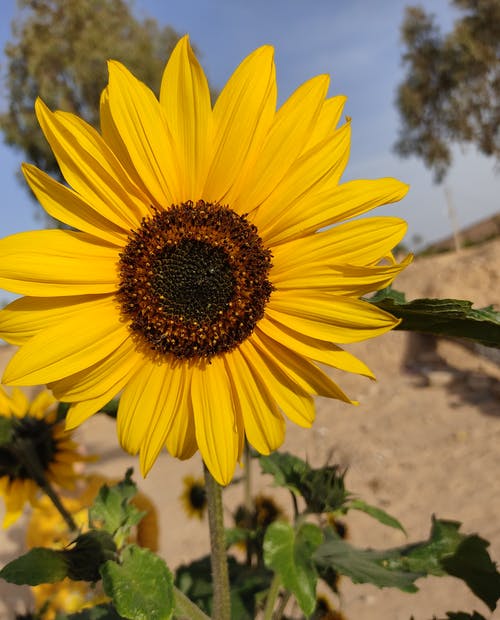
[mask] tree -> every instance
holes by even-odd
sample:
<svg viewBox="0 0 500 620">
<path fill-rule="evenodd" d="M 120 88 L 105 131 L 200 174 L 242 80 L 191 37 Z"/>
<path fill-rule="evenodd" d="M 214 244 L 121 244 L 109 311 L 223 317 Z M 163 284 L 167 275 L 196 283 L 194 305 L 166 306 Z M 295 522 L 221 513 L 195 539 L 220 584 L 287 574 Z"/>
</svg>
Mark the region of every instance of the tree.
<svg viewBox="0 0 500 620">
<path fill-rule="evenodd" d="M 404 44 L 403 64 L 406 68 L 405 80 L 398 87 L 396 101 L 402 124 L 394 150 L 404 158 L 415 154 L 432 170 L 436 181 L 442 182 L 452 162 L 451 143 L 475 145 L 479 151 L 500 161 L 500 0 L 452 0 L 452 5 L 462 13 L 447 36 L 442 34 L 433 15 L 428 14 L 420 7 L 407 7 L 401 31 Z"/>
<path fill-rule="evenodd" d="M 18 0 L 19 18 L 12 24 L 13 40 L 7 44 L 5 51 L 8 61 L 7 89 L 9 104 L 8 111 L 0 116 L 0 126 L 6 142 L 22 150 L 29 161 L 48 172 L 59 176 L 59 169 L 51 151 L 40 130 L 34 112 L 35 97 L 40 96 L 51 109 L 60 109 L 77 114 L 97 128 L 100 93 L 107 83 L 106 60 L 110 58 L 120 60 L 138 77 L 158 93 L 163 67 L 179 36 L 170 26 L 160 28 L 154 19 L 136 20 L 126 0 Z"/>
</svg>

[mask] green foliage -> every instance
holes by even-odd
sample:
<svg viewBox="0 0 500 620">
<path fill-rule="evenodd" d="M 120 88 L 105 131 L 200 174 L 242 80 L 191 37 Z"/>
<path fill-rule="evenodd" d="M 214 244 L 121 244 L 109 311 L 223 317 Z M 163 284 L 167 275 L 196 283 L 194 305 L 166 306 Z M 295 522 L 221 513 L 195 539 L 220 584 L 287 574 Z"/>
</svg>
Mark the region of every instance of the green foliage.
<svg viewBox="0 0 500 620">
<path fill-rule="evenodd" d="M 231 588 L 231 617 L 243 620 L 254 620 L 256 613 L 258 600 L 269 587 L 273 573 L 263 566 L 250 566 L 237 560 L 232 556 L 228 556 L 228 569 Z M 207 614 L 211 614 L 212 610 L 213 584 L 212 586 L 210 557 L 206 556 L 187 565 L 183 565 L 176 570 L 175 585 L 192 601 Z"/>
<path fill-rule="evenodd" d="M 6 86 L 9 105 L 8 111 L 0 116 L 0 127 L 7 143 L 23 151 L 27 160 L 50 173 L 59 174 L 57 163 L 40 130 L 34 114 L 34 102 L 38 95 L 52 109 L 60 109 L 78 114 L 97 129 L 100 94 L 107 82 L 107 59 L 120 60 L 140 79 L 158 92 L 163 67 L 179 36 L 170 26 L 160 27 L 154 19 L 139 20 L 134 17 L 129 1 L 123 0 L 17 0 L 20 12 L 13 26 L 13 40 L 6 45 L 5 52 L 8 61 Z"/>
<path fill-rule="evenodd" d="M 316 586 L 318 575 L 312 559 L 314 553 L 323 540 L 323 534 L 320 528 L 310 523 L 303 523 L 296 529 L 292 526 L 283 522 L 275 522 L 269 526 L 264 539 L 264 560 L 267 566 L 273 569 L 280 578 L 286 589 L 293 593 L 303 612 L 308 615 L 312 614 L 316 605 Z"/>
<path fill-rule="evenodd" d="M 490 543 L 475 535 L 463 539 L 453 555 L 443 559 L 442 563 L 447 573 L 465 581 L 474 594 L 486 603 L 491 610 L 495 609 L 500 596 L 500 575 L 486 550 Z"/>
<path fill-rule="evenodd" d="M 148 549 L 144 549 L 134 545 L 128 545 L 121 553 L 120 563 L 108 561 L 101 568 L 104 589 L 107 595 L 112 598 L 114 606 L 120 615 L 131 620 L 167 620 L 172 617 L 174 607 L 173 584 L 173 578 L 164 561 Z"/>
<path fill-rule="evenodd" d="M 394 150 L 402 156 L 416 155 L 433 171 L 436 181 L 442 181 L 451 163 L 451 143 L 472 143 L 482 154 L 500 159 L 500 45 L 500 3 L 496 0 L 451 0 L 451 4 L 462 13 L 449 34 L 442 34 L 433 15 L 416 6 L 407 7 L 401 30 L 404 46 L 403 63 L 406 68 L 406 75 L 397 92 L 396 104 L 400 114 L 402 125 Z"/>
<path fill-rule="evenodd" d="M 0 577 L 11 583 L 19 585 L 37 585 L 43 583 L 56 583 L 68 576 L 68 565 L 67 560 L 63 552 L 44 548 L 34 548 L 27 553 L 15 559 L 9 563 L 0 570 Z"/>
<path fill-rule="evenodd" d="M 397 519 L 378 507 L 373 506 L 360 499 L 352 499 L 348 504 L 346 508 L 349 510 L 357 510 L 365 513 L 372 517 L 382 524 L 399 530 L 406 534 L 405 530 L 401 523 Z"/>
<path fill-rule="evenodd" d="M 493 610 L 500 597 L 500 576 L 486 551 L 487 543 L 475 535 L 467 536 L 459 532 L 460 523 L 434 519 L 429 540 L 388 550 L 377 550 L 357 549 L 342 539 L 332 530 L 327 531 L 326 541 L 315 551 L 314 559 L 320 566 L 332 568 L 339 573 L 349 576 L 354 583 L 371 583 L 378 587 L 395 587 L 408 592 L 414 592 L 418 589 L 414 582 L 419 578 L 430 575 L 439 576 L 452 575 L 463 580 L 476 595 Z"/>
<path fill-rule="evenodd" d="M 103 563 L 116 557 L 116 547 L 110 535 L 102 531 L 92 530 L 78 536 L 68 549 L 62 550 L 55 550 L 47 548 L 37 547 L 9 563 L 0 572 L 0 577 L 9 582 L 17 584 L 39 585 L 45 583 L 55 583 L 67 577 L 74 580 L 82 580 L 92 582 L 98 581 L 100 577 L 99 570 Z"/>
<path fill-rule="evenodd" d="M 107 485 L 102 486 L 93 505 L 89 511 L 89 517 L 90 525 L 93 526 L 99 523 L 103 530 L 107 532 L 113 536 L 118 546 L 122 545 L 129 535 L 132 527 L 138 524 L 144 515 L 129 501 L 134 497 L 137 492 L 137 488 L 131 477 L 132 473 L 132 469 L 128 469 L 126 473 L 124 480 L 111 487 Z"/>
<path fill-rule="evenodd" d="M 500 313 L 489 307 L 482 309 L 474 309 L 470 301 L 447 299 L 418 299 L 407 302 L 403 293 L 388 288 L 380 291 L 367 301 L 403 320 L 395 329 L 423 332 L 439 336 L 464 338 L 492 347 L 500 348 Z"/>
<path fill-rule="evenodd" d="M 66 614 L 59 612 L 56 617 L 56 620 L 122 620 L 124 616 L 120 616 L 113 606 L 110 603 L 88 608 L 76 613 Z"/>
<path fill-rule="evenodd" d="M 301 459 L 289 453 L 274 452 L 267 456 L 263 456 L 259 457 L 259 463 L 263 473 L 267 473 L 273 476 L 276 486 L 280 486 L 286 488 L 295 493 L 300 494 L 300 486 L 302 478 L 310 469 L 309 465 Z"/>
</svg>

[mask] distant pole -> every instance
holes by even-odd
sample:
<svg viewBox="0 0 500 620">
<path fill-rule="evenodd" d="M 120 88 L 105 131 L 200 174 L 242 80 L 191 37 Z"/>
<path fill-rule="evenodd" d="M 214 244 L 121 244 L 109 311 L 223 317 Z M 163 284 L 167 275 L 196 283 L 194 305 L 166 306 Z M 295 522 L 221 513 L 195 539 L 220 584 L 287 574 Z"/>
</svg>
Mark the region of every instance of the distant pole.
<svg viewBox="0 0 500 620">
<path fill-rule="evenodd" d="M 459 253 L 461 248 L 461 244 L 457 219 L 456 212 L 453 203 L 451 190 L 449 186 L 445 186 L 444 189 L 445 196 L 447 207 L 447 212 L 451 227 L 453 236 L 455 252 Z"/>
</svg>

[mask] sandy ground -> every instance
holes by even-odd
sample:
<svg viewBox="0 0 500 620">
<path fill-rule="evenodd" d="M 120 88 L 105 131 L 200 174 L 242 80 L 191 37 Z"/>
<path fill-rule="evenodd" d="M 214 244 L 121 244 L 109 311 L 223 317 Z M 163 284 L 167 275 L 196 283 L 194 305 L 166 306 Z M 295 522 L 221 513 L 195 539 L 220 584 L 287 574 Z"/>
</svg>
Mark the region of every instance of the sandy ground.
<svg viewBox="0 0 500 620">
<path fill-rule="evenodd" d="M 402 521 L 409 538 L 357 512 L 347 517 L 351 543 L 362 546 L 387 547 L 427 538 L 432 515 L 462 522 L 465 533 L 478 533 L 491 542 L 490 553 L 500 563 L 500 486 L 497 479 L 500 466 L 500 369 L 497 358 L 474 352 L 454 342 L 440 341 L 436 350 L 429 350 L 429 343 L 397 331 L 351 349 L 375 371 L 378 381 L 340 374 L 334 375 L 350 396 L 361 401 L 359 408 L 319 399 L 317 406 L 317 419 L 312 431 L 290 426 L 284 448 L 318 466 L 329 459 L 349 468 L 346 480 L 347 487 L 368 502 L 380 506 Z M 405 290 L 409 299 L 425 296 L 468 298 L 479 308 L 489 304 L 500 305 L 500 240 L 456 253 L 418 260 L 398 280 L 396 289 Z M 452 578 L 431 578 L 417 582 L 419 593 L 411 594 L 354 585 L 345 577 L 341 582 L 341 607 L 348 620 L 414 620 L 431 620 L 433 616 L 444 617 L 446 611 L 478 611 L 488 618 L 500 620 L 500 609 L 493 614 L 459 581 Z M 145 481 L 136 474 L 141 489 L 153 498 L 161 515 L 161 553 L 172 568 L 208 551 L 206 524 L 186 519 L 179 502 L 183 476 L 202 472 L 198 458 L 183 463 L 163 454 Z M 117 444 L 112 421 L 103 416 L 94 416 L 77 433 L 89 452 L 102 454 L 101 462 L 93 467 L 106 474 L 121 476 L 128 465 L 138 466 L 136 459 L 123 455 Z M 13 618 L 13 609 L 26 609 L 27 592 L 1 583 L 0 588 L 0 619 Z M 4 564 L 22 548 L 23 523 L 0 535 L 0 564 Z M 228 514 L 241 498 L 240 486 L 226 489 L 224 499 Z M 255 488 L 271 490 L 270 480 L 256 475 Z"/>
</svg>

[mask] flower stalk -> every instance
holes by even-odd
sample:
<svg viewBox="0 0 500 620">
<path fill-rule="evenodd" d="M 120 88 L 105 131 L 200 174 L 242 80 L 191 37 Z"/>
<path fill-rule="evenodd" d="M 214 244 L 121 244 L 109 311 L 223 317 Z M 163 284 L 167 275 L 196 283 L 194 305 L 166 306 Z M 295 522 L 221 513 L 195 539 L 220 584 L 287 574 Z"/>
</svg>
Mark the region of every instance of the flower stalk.
<svg viewBox="0 0 500 620">
<path fill-rule="evenodd" d="M 71 514 L 67 511 L 56 492 L 45 475 L 44 470 L 35 450 L 32 449 L 31 441 L 16 437 L 12 441 L 11 449 L 15 454 L 17 459 L 21 462 L 32 479 L 49 498 L 64 520 L 72 532 L 76 531 L 78 528 Z"/>
<path fill-rule="evenodd" d="M 223 519 L 222 488 L 213 477 L 207 468 L 204 466 L 205 483 L 206 487 L 211 550 L 212 584 L 213 582 L 213 610 L 212 617 L 217 620 L 231 620 L 230 603 L 230 593 L 225 538 L 225 533 Z"/>
</svg>

